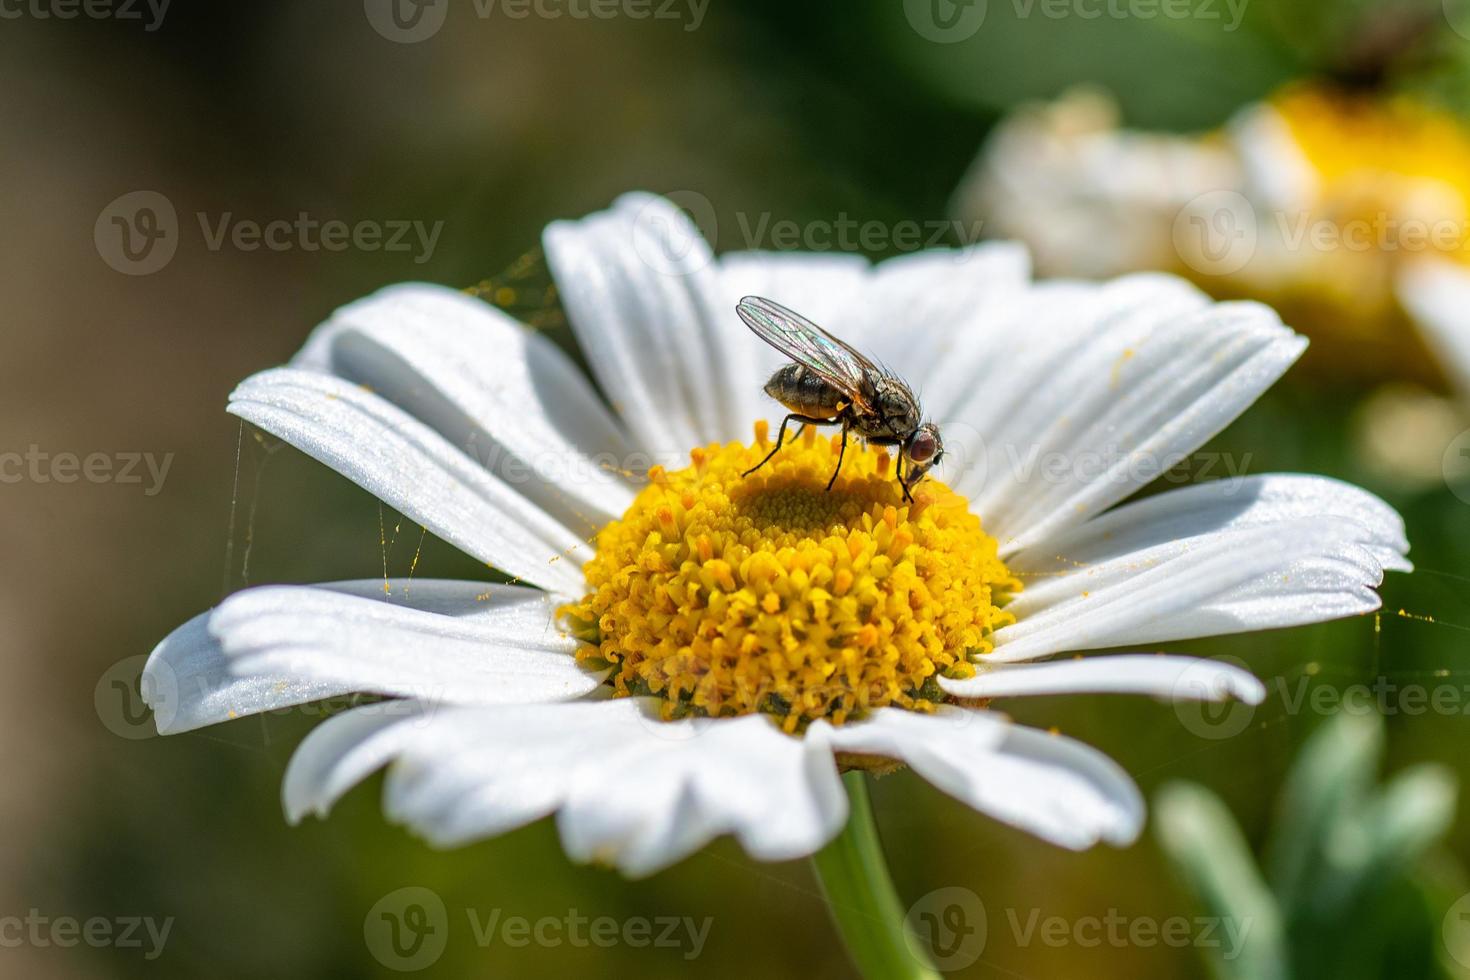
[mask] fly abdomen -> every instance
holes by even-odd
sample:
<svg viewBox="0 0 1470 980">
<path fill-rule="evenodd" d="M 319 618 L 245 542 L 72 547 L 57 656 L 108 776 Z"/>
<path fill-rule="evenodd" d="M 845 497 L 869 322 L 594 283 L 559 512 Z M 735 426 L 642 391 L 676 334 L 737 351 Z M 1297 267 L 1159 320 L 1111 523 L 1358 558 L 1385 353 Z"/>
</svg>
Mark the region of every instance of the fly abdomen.
<svg viewBox="0 0 1470 980">
<path fill-rule="evenodd" d="M 843 400 L 841 392 L 820 376 L 797 363 L 790 363 L 777 370 L 764 387 L 765 392 L 792 412 L 813 417 L 834 418 L 838 415 L 838 406 Z"/>
</svg>

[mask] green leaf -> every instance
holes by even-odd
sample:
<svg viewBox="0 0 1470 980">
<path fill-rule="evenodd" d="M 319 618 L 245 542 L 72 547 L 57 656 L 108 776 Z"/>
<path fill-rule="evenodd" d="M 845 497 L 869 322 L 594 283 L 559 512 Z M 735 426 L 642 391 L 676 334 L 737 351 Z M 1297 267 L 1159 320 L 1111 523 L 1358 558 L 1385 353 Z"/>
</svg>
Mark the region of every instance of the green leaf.
<svg viewBox="0 0 1470 980">
<path fill-rule="evenodd" d="M 1321 726 L 1305 744 L 1288 775 L 1278 803 L 1272 834 L 1266 845 L 1265 867 L 1278 903 L 1287 919 L 1295 917 L 1295 908 L 1313 889 L 1313 881 L 1325 863 L 1323 848 L 1340 833 L 1341 822 L 1354 816 L 1373 784 L 1385 739 L 1380 718 L 1373 716 L 1338 713 Z"/>
<path fill-rule="evenodd" d="M 1327 868 L 1312 902 L 1320 916 L 1341 916 L 1355 910 L 1370 914 L 1375 900 L 1386 893 L 1392 880 L 1409 874 L 1426 851 L 1446 835 L 1454 819 L 1457 785 L 1454 775 L 1442 766 L 1426 763 L 1409 768 L 1396 775 L 1362 812 L 1359 819 L 1343 823 L 1329 845 Z"/>
<path fill-rule="evenodd" d="M 1226 945 L 1212 950 L 1209 959 L 1213 974 L 1223 980 L 1284 980 L 1288 976 L 1281 918 L 1277 904 L 1260 875 L 1247 842 L 1222 800 L 1203 787 L 1193 783 L 1172 783 L 1163 787 L 1155 797 L 1155 829 L 1163 850 L 1206 911 L 1245 937 L 1233 960 Z"/>
</svg>

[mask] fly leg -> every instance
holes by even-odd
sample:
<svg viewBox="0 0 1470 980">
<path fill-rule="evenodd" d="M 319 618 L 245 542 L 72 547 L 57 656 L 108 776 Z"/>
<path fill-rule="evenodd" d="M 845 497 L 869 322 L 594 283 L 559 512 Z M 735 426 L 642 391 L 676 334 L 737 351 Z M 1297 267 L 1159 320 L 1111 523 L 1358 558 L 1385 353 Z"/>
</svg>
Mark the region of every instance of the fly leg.
<svg viewBox="0 0 1470 980">
<path fill-rule="evenodd" d="M 763 467 L 782 447 L 788 424 L 793 420 L 806 424 L 831 424 L 833 419 L 816 418 L 796 413 L 791 413 L 784 418 L 780 427 L 777 441 L 773 449 L 755 466 L 743 473 L 742 477 L 748 476 Z"/>
<path fill-rule="evenodd" d="M 903 455 L 901 447 L 895 453 L 895 477 L 901 485 L 903 498 L 906 502 L 913 504 L 914 500 L 911 494 L 909 483 L 904 480 L 903 473 Z"/>
<path fill-rule="evenodd" d="M 838 461 L 835 469 L 826 487 L 826 491 L 830 492 L 840 472 L 843 461 L 848 440 L 849 428 L 845 423 L 842 428 L 842 435 Z"/>
</svg>

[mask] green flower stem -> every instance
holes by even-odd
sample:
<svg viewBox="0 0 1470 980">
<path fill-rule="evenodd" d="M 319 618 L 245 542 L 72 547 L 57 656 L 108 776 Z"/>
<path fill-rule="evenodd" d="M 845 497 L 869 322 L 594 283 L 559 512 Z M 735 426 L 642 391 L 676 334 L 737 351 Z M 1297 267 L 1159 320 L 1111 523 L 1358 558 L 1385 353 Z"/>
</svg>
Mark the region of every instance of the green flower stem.
<svg viewBox="0 0 1470 980">
<path fill-rule="evenodd" d="M 905 912 L 898 898 L 885 861 L 873 815 L 865 773 L 855 770 L 841 776 L 851 805 L 847 825 L 835 839 L 813 856 L 813 865 L 829 909 L 852 959 L 866 980 L 938 979 L 938 974 L 905 939 Z"/>
</svg>

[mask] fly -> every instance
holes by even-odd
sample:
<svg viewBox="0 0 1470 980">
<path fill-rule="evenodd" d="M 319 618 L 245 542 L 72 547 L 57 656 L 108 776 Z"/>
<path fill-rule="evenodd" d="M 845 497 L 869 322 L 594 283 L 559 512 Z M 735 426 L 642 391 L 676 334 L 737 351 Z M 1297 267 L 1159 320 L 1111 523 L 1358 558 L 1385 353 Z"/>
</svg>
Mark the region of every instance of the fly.
<svg viewBox="0 0 1470 980">
<path fill-rule="evenodd" d="M 769 299 L 747 295 L 736 305 L 737 314 L 755 334 L 793 361 L 775 371 L 763 390 L 790 411 L 781 424 L 774 449 L 744 476 L 759 470 L 781 449 L 789 422 L 819 425 L 841 424 L 842 440 L 837 466 L 826 487 L 830 491 L 841 469 L 849 432 L 855 432 L 870 444 L 899 447 L 895 469 L 905 500 L 913 502 L 911 489 L 944 454 L 937 425 L 923 419 L 917 399 L 905 381 L 877 365 L 805 317 Z"/>
</svg>

